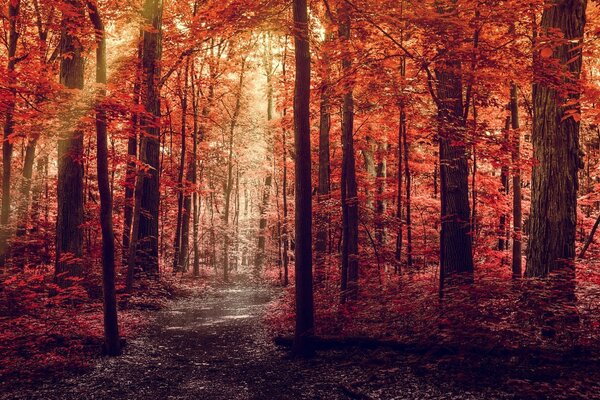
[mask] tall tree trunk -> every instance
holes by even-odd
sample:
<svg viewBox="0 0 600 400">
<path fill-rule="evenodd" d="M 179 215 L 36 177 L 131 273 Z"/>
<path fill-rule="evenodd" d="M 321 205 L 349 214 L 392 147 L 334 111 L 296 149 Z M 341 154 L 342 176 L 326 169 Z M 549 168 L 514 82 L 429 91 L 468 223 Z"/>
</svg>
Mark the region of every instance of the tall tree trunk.
<svg viewBox="0 0 600 400">
<path fill-rule="evenodd" d="M 507 222 L 507 215 L 503 212 L 500 217 L 499 225 L 498 240 L 498 250 L 503 251 L 508 248 L 508 244 L 506 240 Z M 507 164 L 506 164 L 501 167 L 501 173 L 502 195 L 509 195 L 509 168 Z M 505 120 L 504 135 L 504 146 L 509 146 L 510 139 L 511 117 L 507 116 Z M 502 258 L 502 263 L 504 263 L 504 255 Z M 509 104 L 509 112 L 510 110 L 510 102 Z"/>
<path fill-rule="evenodd" d="M 88 0 L 87 5 L 91 21 L 96 31 L 96 81 L 100 86 L 98 94 L 96 109 L 97 156 L 97 166 L 98 186 L 100 197 L 100 222 L 102 234 L 103 305 L 104 313 L 104 328 L 105 350 L 107 355 L 115 356 L 121 353 L 118 323 L 116 291 L 115 284 L 115 242 L 112 217 L 112 211 L 113 203 L 110 188 L 108 158 L 107 131 L 107 118 L 103 102 L 106 96 L 107 71 L 105 30 L 97 7 L 93 0 Z"/>
<path fill-rule="evenodd" d="M 341 297 L 342 303 L 349 299 L 355 299 L 358 294 L 358 204 L 353 133 L 354 135 L 354 110 L 353 87 L 351 73 L 352 59 L 348 51 L 349 47 L 351 23 L 349 6 L 343 3 L 338 11 L 339 19 L 339 33 L 343 48 L 342 61 L 342 72 L 345 77 L 350 78 L 350 82 L 346 83 L 342 101 L 342 130 L 343 152 L 341 194 L 342 200 L 342 219 L 343 231 Z"/>
<path fill-rule="evenodd" d="M 162 0 L 145 0 L 143 12 L 144 23 L 153 29 L 144 29 L 143 39 L 141 104 L 146 108 L 141 121 L 141 128 L 145 131 L 141 143 L 142 162 L 148 167 L 148 171 L 142 175 L 141 183 L 141 196 L 140 207 L 137 211 L 139 215 L 139 225 L 137 239 L 138 263 L 148 275 L 157 275 L 159 271 L 158 256 L 159 212 L 160 192 L 159 188 L 160 148 L 160 130 L 161 126 L 160 115 L 160 62 L 162 50 Z"/>
<path fill-rule="evenodd" d="M 282 130 L 282 164 L 283 168 L 282 179 L 282 191 L 283 213 L 282 235 L 283 247 L 282 251 L 283 255 L 283 285 L 286 286 L 289 284 L 289 239 L 288 212 L 288 185 L 287 146 L 287 131 L 284 127 Z M 286 68 L 287 62 L 287 38 L 286 36 L 285 49 L 282 64 L 282 71 L 284 84 L 287 83 L 287 72 Z M 287 117 L 287 108 L 284 106 L 283 113 L 283 118 Z"/>
<path fill-rule="evenodd" d="M 386 233 L 384 220 L 385 218 L 386 202 L 384 197 L 385 193 L 387 174 L 387 158 L 388 144 L 385 142 L 381 142 L 377 144 L 377 155 L 376 178 L 376 193 L 375 210 L 376 238 L 378 246 L 384 246 L 386 241 Z"/>
<path fill-rule="evenodd" d="M 20 7 L 20 0 L 9 1 L 8 8 L 9 29 L 8 42 L 8 62 L 7 73 L 9 92 L 5 113 L 5 120 L 2 146 L 3 162 L 2 179 L 2 194 L 0 216 L 0 269 L 4 269 L 7 253 L 7 243 L 10 236 L 10 231 L 8 225 L 10 214 L 11 192 L 11 173 L 12 153 L 13 147 L 12 143 L 14 130 L 14 115 L 16 104 L 16 94 L 17 96 L 15 69 L 17 61 L 16 54 L 19 33 L 17 29 L 17 21 L 19 17 Z"/>
<path fill-rule="evenodd" d="M 533 168 L 529 241 L 527 264 L 525 273 L 526 277 L 543 277 L 559 269 L 571 281 L 574 277 L 574 271 L 578 178 L 578 170 L 583 167 L 579 145 L 579 110 L 572 105 L 563 106 L 569 99 L 577 104 L 580 93 L 578 82 L 582 65 L 582 46 L 587 0 L 559 0 L 549 2 L 542 15 L 540 35 L 551 36 L 558 30 L 565 36 L 551 46 L 551 57 L 556 63 L 542 61 L 546 48 L 536 57 L 537 73 L 533 89 L 534 111 L 534 126 L 532 139 L 536 164 Z"/>
<path fill-rule="evenodd" d="M 58 151 L 58 168 L 57 191 L 58 206 L 57 212 L 56 252 L 55 279 L 60 286 L 68 286 L 70 278 L 82 275 L 82 267 L 81 263 L 83 240 L 82 225 L 84 221 L 84 204 L 83 180 L 84 170 L 82 162 L 83 158 L 83 132 L 79 127 L 77 111 L 66 122 L 59 136 Z M 84 85 L 84 62 L 82 45 L 77 36 L 77 27 L 85 17 L 83 7 L 77 2 L 67 2 L 72 9 L 63 13 L 62 28 L 63 26 L 60 69 L 60 82 L 65 88 L 82 90 Z"/>
<path fill-rule="evenodd" d="M 319 139 L 319 160 L 318 189 L 319 201 L 322 205 L 319 228 L 316 235 L 315 248 L 318 258 L 321 258 L 327 249 L 329 219 L 324 210 L 325 206 L 323 204 L 330 198 L 331 184 L 330 149 L 330 131 L 331 125 L 330 102 L 330 80 L 331 70 L 329 48 L 332 34 L 326 29 L 325 36 L 326 40 L 323 46 L 323 51 L 321 73 L 320 102 Z"/>
<path fill-rule="evenodd" d="M 187 196 L 185 192 L 184 177 L 186 162 L 186 153 L 187 149 L 186 140 L 187 104 L 187 86 L 188 78 L 189 58 L 185 67 L 183 88 L 181 94 L 181 127 L 180 131 L 181 135 L 181 153 L 178 177 L 178 194 L 178 207 L 176 225 L 176 229 L 174 245 L 173 268 L 174 273 L 183 272 L 183 266 L 181 253 L 181 249 L 183 245 L 183 233 L 185 199 Z M 188 215 L 188 231 L 189 233 L 189 212 Z"/>
<path fill-rule="evenodd" d="M 406 128 L 406 113 L 403 100 L 401 100 L 400 107 L 400 115 L 398 137 L 397 178 L 397 199 L 396 217 L 398 224 L 395 251 L 395 272 L 397 273 L 401 272 L 403 237 L 403 210 L 402 206 L 403 202 L 402 190 L 403 180 L 403 149 L 402 144 Z M 404 57 L 401 61 L 401 75 L 404 76 L 405 65 L 405 61 Z"/>
<path fill-rule="evenodd" d="M 229 129 L 228 157 L 227 166 L 227 177 L 224 186 L 224 193 L 225 201 L 223 219 L 225 230 L 224 234 L 223 257 L 223 263 L 224 273 L 223 278 L 226 283 L 229 279 L 229 247 L 230 243 L 229 230 L 229 220 L 231 196 L 234 182 L 233 173 L 234 162 L 233 157 L 234 141 L 235 133 L 241 108 L 241 97 L 243 92 L 245 68 L 247 66 L 245 57 L 242 61 L 237 90 L 235 106 L 231 119 Z"/>
<path fill-rule="evenodd" d="M 132 128 L 128 140 L 127 153 L 128 157 L 125 180 L 125 192 L 122 243 L 123 255 L 123 261 L 127 260 L 131 236 L 134 206 L 134 194 L 136 178 L 136 161 L 138 146 L 138 135 L 140 127 L 140 113 L 137 107 L 140 105 L 140 99 L 142 72 L 143 32 L 140 32 L 140 36 L 138 40 L 138 54 L 134 87 L 133 94 L 133 109 L 131 120 Z"/>
<path fill-rule="evenodd" d="M 296 317 L 294 341 L 294 352 L 299 355 L 311 355 L 310 337 L 314 334 L 314 317 L 312 263 L 312 214 L 310 116 L 310 52 L 308 22 L 308 12 L 306 0 L 293 0 L 294 31 L 295 37 L 295 64 L 296 76 L 295 80 L 294 113 L 295 148 L 296 152 L 295 165 L 296 186 L 295 191 L 295 273 L 296 295 Z"/>
<path fill-rule="evenodd" d="M 265 179 L 262 203 L 261 202 L 257 250 L 255 258 L 254 274 L 257 278 L 262 270 L 265 257 L 267 219 L 267 212 L 273 177 L 269 172 Z M 264 56 L 264 67 L 266 75 L 267 95 L 267 142 L 274 142 L 272 133 L 271 124 L 273 117 L 273 85 L 272 81 L 274 72 L 273 63 L 272 44 L 271 37 L 267 34 L 266 53 Z M 267 149 L 267 161 L 271 160 L 271 152 L 273 148 L 271 144 L 269 144 L 270 149 Z"/>
<path fill-rule="evenodd" d="M 520 133 L 519 108 L 517 90 L 517 85 L 512 82 L 510 92 L 510 103 L 511 121 L 513 132 L 513 146 L 512 150 L 513 176 L 513 230 L 512 263 L 512 274 L 513 278 L 520 278 L 522 274 L 522 260 L 521 237 L 522 227 L 521 184 L 520 151 Z"/>
<path fill-rule="evenodd" d="M 409 162 L 409 147 L 410 147 L 407 136 L 407 130 L 406 127 L 402 130 L 402 136 L 404 156 L 404 171 L 405 179 L 406 201 L 406 218 L 407 240 L 407 248 L 406 252 L 407 256 L 407 267 L 410 269 L 413 265 L 413 257 L 412 234 L 412 212 L 411 207 L 412 203 L 411 194 L 411 174 Z"/>
<path fill-rule="evenodd" d="M 464 134 L 462 83 L 460 73 L 461 65 L 455 56 L 447 55 L 448 59 L 453 61 L 446 61 L 436 68 L 437 84 L 437 94 L 439 102 L 438 113 L 438 126 L 441 209 L 440 271 L 440 290 L 442 290 L 447 278 L 455 274 L 473 274 L 473 264 L 470 209 L 468 187 L 468 168 Z"/>
</svg>

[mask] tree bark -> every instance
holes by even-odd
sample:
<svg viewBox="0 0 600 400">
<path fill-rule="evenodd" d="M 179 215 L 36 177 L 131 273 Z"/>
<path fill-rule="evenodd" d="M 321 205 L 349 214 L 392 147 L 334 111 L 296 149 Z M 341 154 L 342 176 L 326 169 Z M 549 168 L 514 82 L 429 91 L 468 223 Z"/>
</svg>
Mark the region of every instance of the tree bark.
<svg viewBox="0 0 600 400">
<path fill-rule="evenodd" d="M 353 86 L 351 75 L 352 60 L 349 52 L 351 23 L 349 6 L 344 2 L 338 11 L 339 23 L 339 34 L 343 49 L 342 60 L 342 75 L 351 80 L 346 85 L 342 100 L 342 134 L 343 148 L 342 179 L 341 188 L 343 237 L 342 258 L 341 301 L 344 302 L 348 299 L 355 299 L 358 295 L 358 277 L 359 273 L 358 256 L 358 205 L 354 147 L 354 109 Z"/>
<path fill-rule="evenodd" d="M 142 161 L 149 170 L 143 174 L 141 181 L 141 196 L 140 207 L 138 211 L 139 224 L 137 240 L 137 262 L 147 274 L 156 276 L 159 272 L 158 255 L 159 209 L 160 196 L 159 185 L 160 149 L 160 130 L 161 126 L 160 115 L 160 89 L 159 85 L 160 73 L 160 62 L 162 50 L 162 0 L 145 0 L 143 14 L 144 23 L 153 29 L 144 29 L 143 38 L 141 103 L 146 108 L 141 120 L 141 127 L 144 131 L 144 135 L 141 141 L 142 153 Z"/>
<path fill-rule="evenodd" d="M 81 262 L 83 241 L 82 225 L 84 221 L 83 162 L 83 132 L 79 127 L 78 114 L 75 110 L 64 125 L 59 137 L 58 150 L 57 211 L 56 252 L 55 279 L 60 286 L 68 286 L 70 282 L 69 278 L 81 276 L 83 271 Z M 71 10 L 63 13 L 62 24 L 63 29 L 62 36 L 60 71 L 60 82 L 65 88 L 82 90 L 84 85 L 84 62 L 82 45 L 77 36 L 77 28 L 85 16 L 83 8 L 78 2 L 69 1 L 68 5 Z"/>
<path fill-rule="evenodd" d="M 178 175 L 178 183 L 177 187 L 178 205 L 174 246 L 173 267 L 173 273 L 182 272 L 183 270 L 182 256 L 181 256 L 183 244 L 183 234 L 185 214 L 185 200 L 188 196 L 185 193 L 184 176 L 186 165 L 186 159 L 187 145 L 186 141 L 187 103 L 187 87 L 188 77 L 189 59 L 185 67 L 183 88 L 181 90 L 181 127 L 180 131 L 181 141 L 181 154 Z M 189 212 L 188 214 L 187 226 L 189 234 Z M 189 207 L 189 199 L 188 201 L 188 209 Z"/>
<path fill-rule="evenodd" d="M 564 272 L 568 279 L 574 279 L 573 262 L 575 255 L 578 171 L 583 166 L 579 146 L 579 110 L 573 105 L 563 105 L 570 100 L 577 105 L 580 93 L 578 82 L 582 64 L 582 46 L 587 0 L 558 0 L 548 1 L 541 20 L 541 36 L 550 36 L 557 30 L 563 34 L 560 44 L 551 46 L 552 56 L 558 63 L 550 63 L 541 59 L 543 55 L 535 56 L 536 74 L 533 90 L 534 108 L 534 126 L 532 138 L 534 153 L 537 164 L 533 167 L 529 242 L 525 276 L 530 277 L 544 277 L 557 270 Z"/>
<path fill-rule="evenodd" d="M 520 156 L 520 133 L 519 108 L 517 92 L 517 87 L 515 83 L 511 84 L 510 98 L 511 126 L 513 130 L 513 147 L 512 151 L 513 175 L 513 235 L 512 258 L 512 274 L 513 278 L 520 278 L 522 274 L 522 260 L 521 237 L 522 228 L 521 181 Z"/>
<path fill-rule="evenodd" d="M 116 290 L 115 283 L 115 242 L 112 217 L 113 202 L 110 188 L 108 158 L 107 131 L 107 118 L 103 103 L 106 94 L 107 72 L 105 31 L 99 11 L 94 1 L 88 0 L 87 4 L 90 18 L 96 31 L 96 81 L 100 86 L 96 105 L 97 167 L 98 186 L 100 197 L 100 222 L 102 234 L 103 305 L 104 313 L 104 327 L 105 353 L 110 356 L 115 356 L 121 353 L 118 323 Z"/>
<path fill-rule="evenodd" d="M 8 61 L 7 74 L 9 90 L 5 113 L 5 120 L 2 147 L 3 160 L 2 181 L 2 194 L 0 216 L 0 269 L 4 269 L 7 253 L 7 243 L 10 236 L 10 230 L 8 226 L 10 215 L 11 195 L 10 191 L 11 187 L 12 153 L 13 147 L 12 143 L 14 131 L 14 114 L 16 106 L 16 97 L 17 95 L 15 69 L 17 61 L 16 54 L 19 35 L 17 27 L 17 21 L 19 17 L 20 7 L 20 0 L 9 1 L 8 10 L 9 29 L 8 40 Z"/>
<path fill-rule="evenodd" d="M 295 37 L 295 67 L 294 124 L 296 157 L 295 158 L 295 254 L 296 316 L 294 343 L 294 353 L 303 356 L 310 355 L 312 351 L 310 339 L 314 334 L 314 317 L 312 263 L 312 214 L 310 116 L 310 52 L 308 24 L 308 10 L 306 0 L 293 0 L 294 31 Z"/>
<path fill-rule="evenodd" d="M 125 180 L 125 189 L 123 229 L 122 239 L 123 259 L 126 263 L 130 243 L 134 208 L 134 194 L 136 179 L 136 160 L 138 148 L 138 139 L 140 127 L 140 113 L 137 107 L 140 105 L 140 99 L 142 72 L 143 32 L 140 32 L 140 37 L 138 41 L 138 55 L 135 80 L 133 94 L 133 110 L 131 119 L 132 125 L 132 130 L 129 136 L 127 149 L 128 159 Z"/>
<path fill-rule="evenodd" d="M 322 57 L 320 97 L 320 105 L 319 136 L 318 188 L 319 202 L 322 204 L 328 200 L 330 196 L 331 186 L 330 147 L 330 136 L 331 120 L 329 95 L 330 87 L 330 76 L 331 72 L 329 51 L 328 47 L 331 41 L 331 34 L 326 30 L 325 36 L 326 40 L 323 45 L 324 48 Z M 329 220 L 324 210 L 321 210 L 319 229 L 316 235 L 315 248 L 318 258 L 322 257 L 327 248 Z"/>
<path fill-rule="evenodd" d="M 470 212 L 468 185 L 468 167 L 464 133 L 462 87 L 461 77 L 457 72 L 461 69 L 460 61 L 454 61 L 456 57 L 450 55 L 446 58 L 452 61 L 446 61 L 435 71 L 438 80 L 437 95 L 440 103 L 438 109 L 438 130 L 439 150 L 441 210 L 440 279 L 442 289 L 447 278 L 455 274 L 472 274 L 473 266 Z"/>
</svg>

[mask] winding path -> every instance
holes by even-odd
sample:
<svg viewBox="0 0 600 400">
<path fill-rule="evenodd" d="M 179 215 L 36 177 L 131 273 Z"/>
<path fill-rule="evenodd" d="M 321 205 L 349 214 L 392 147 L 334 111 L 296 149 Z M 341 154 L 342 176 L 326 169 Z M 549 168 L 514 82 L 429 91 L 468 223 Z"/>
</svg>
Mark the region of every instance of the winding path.
<svg viewBox="0 0 600 400">
<path fill-rule="evenodd" d="M 204 296 L 179 300 L 158 314 L 147 334 L 131 341 L 125 354 L 119 358 L 99 360 L 89 373 L 68 378 L 60 382 L 47 383 L 0 396 L 12 399 L 157 399 L 204 399 L 208 400 L 265 399 L 486 399 L 497 398 L 489 393 L 458 393 L 416 376 L 394 355 L 387 353 L 352 351 L 330 352 L 311 360 L 293 360 L 284 352 L 273 345 L 262 322 L 262 316 L 268 304 L 277 295 L 273 290 L 258 286 L 230 286 L 213 289 Z"/>
</svg>

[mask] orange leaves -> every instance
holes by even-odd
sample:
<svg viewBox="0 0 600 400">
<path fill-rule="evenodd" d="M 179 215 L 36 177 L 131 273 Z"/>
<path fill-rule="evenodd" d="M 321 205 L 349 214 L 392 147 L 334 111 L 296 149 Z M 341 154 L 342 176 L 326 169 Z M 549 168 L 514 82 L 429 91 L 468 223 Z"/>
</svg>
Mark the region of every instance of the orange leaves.
<svg viewBox="0 0 600 400">
<path fill-rule="evenodd" d="M 543 58 L 549 58 L 553 55 L 553 51 L 551 47 L 547 46 L 543 48 L 542 48 L 540 52 L 540 56 Z"/>
</svg>

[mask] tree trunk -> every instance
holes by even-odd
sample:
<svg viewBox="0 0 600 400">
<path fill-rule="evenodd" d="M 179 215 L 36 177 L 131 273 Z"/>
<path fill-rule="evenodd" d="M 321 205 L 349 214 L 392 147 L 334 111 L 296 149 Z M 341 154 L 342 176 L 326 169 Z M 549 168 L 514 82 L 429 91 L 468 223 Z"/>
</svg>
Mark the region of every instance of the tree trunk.
<svg viewBox="0 0 600 400">
<path fill-rule="evenodd" d="M 464 133 L 465 127 L 463 116 L 462 83 L 460 73 L 461 65 L 455 56 L 449 54 L 446 59 L 451 60 L 443 62 L 436 68 L 437 84 L 437 94 L 439 102 L 438 111 L 438 130 L 439 150 L 441 209 L 440 268 L 440 290 L 442 290 L 447 278 L 455 274 L 473 274 L 473 264 L 468 179 L 468 167 Z"/>
<path fill-rule="evenodd" d="M 522 220 L 521 191 L 520 147 L 520 133 L 519 108 L 517 92 L 517 87 L 515 83 L 511 84 L 510 99 L 511 122 L 513 131 L 513 151 L 512 155 L 513 171 L 513 235 L 512 258 L 512 274 L 513 278 L 520 278 L 522 274 L 522 255 L 521 242 Z"/>
<path fill-rule="evenodd" d="M 3 160 L 2 183 L 2 194 L 0 216 L 0 269 L 4 269 L 7 253 L 7 243 L 10 236 L 10 231 L 8 225 L 10 214 L 10 210 L 11 196 L 10 192 L 11 186 L 11 169 L 13 144 L 12 146 L 14 127 L 14 115 L 16 104 L 16 94 L 17 96 L 15 68 L 17 61 L 16 57 L 17 43 L 19 36 L 17 28 L 17 21 L 19 17 L 20 7 L 20 0 L 14 0 L 9 2 L 8 9 L 9 30 L 8 41 L 8 62 L 7 73 L 9 92 L 10 93 L 6 102 L 5 119 L 2 147 Z"/>
<path fill-rule="evenodd" d="M 186 141 L 187 87 L 188 77 L 189 59 L 186 63 L 184 81 L 181 96 L 181 154 L 178 175 L 178 183 L 177 187 L 178 205 L 174 246 L 173 267 L 173 273 L 182 272 L 183 268 L 182 259 L 181 252 L 183 245 L 183 233 L 185 199 L 190 196 L 185 195 L 184 174 L 186 163 L 186 154 L 187 148 Z M 189 233 L 189 214 L 187 223 Z M 189 207 L 189 199 L 188 201 L 188 209 Z"/>
<path fill-rule="evenodd" d="M 319 202 L 323 203 L 329 200 L 331 188 L 330 145 L 330 133 L 331 121 L 329 93 L 330 89 L 330 78 L 331 72 L 329 52 L 328 47 L 331 41 L 331 35 L 327 30 L 325 34 L 326 40 L 323 46 L 322 66 L 321 77 L 320 100 L 319 138 L 318 187 Z M 329 219 L 323 205 L 320 214 L 319 228 L 316 235 L 315 248 L 318 258 L 322 258 L 327 248 Z"/>
<path fill-rule="evenodd" d="M 312 268 L 312 205 L 310 119 L 310 54 L 307 0 L 293 0 L 293 10 L 295 41 L 295 64 L 296 76 L 295 80 L 294 113 L 295 148 L 296 152 L 295 163 L 296 186 L 295 191 L 295 270 L 296 298 L 296 317 L 294 341 L 294 352 L 299 355 L 308 355 L 312 353 L 310 339 L 314 334 L 314 314 Z"/>
<path fill-rule="evenodd" d="M 82 162 L 83 158 L 83 132 L 78 126 L 77 113 L 75 110 L 63 127 L 59 135 L 58 152 L 58 168 L 57 191 L 58 206 L 57 212 L 56 252 L 55 279 L 60 286 L 69 286 L 69 278 L 82 275 L 82 266 L 81 262 L 83 241 L 82 225 L 84 221 L 84 204 L 83 180 L 84 170 Z M 73 8 L 73 12 L 63 13 L 62 26 L 63 26 L 60 69 L 60 82 L 65 88 L 82 90 L 84 85 L 84 62 L 82 45 L 76 35 L 77 30 L 71 28 L 78 27 L 84 17 L 84 11 L 80 4 L 75 2 L 68 2 Z"/>
<path fill-rule="evenodd" d="M 115 242 L 112 217 L 113 202 L 110 189 L 108 158 L 107 133 L 107 118 L 103 103 L 106 94 L 107 72 L 105 29 L 95 2 L 89 1 L 87 3 L 90 18 L 96 31 L 96 81 L 100 86 L 96 105 L 97 163 L 98 186 L 100 197 L 100 222 L 102 234 L 102 251 L 104 327 L 105 349 L 107 355 L 112 356 L 119 355 L 121 351 L 118 324 L 116 290 L 115 285 Z"/>
<path fill-rule="evenodd" d="M 354 135 L 354 112 L 353 83 L 347 81 L 342 101 L 342 130 L 343 152 L 341 194 L 342 200 L 342 214 L 343 236 L 342 260 L 341 299 L 343 303 L 348 299 L 355 299 L 358 295 L 358 276 L 359 272 L 358 259 L 358 204 L 353 133 Z M 338 13 L 340 22 L 339 27 L 339 34 L 343 45 L 342 66 L 343 76 L 350 78 L 352 62 L 351 56 L 348 52 L 351 26 L 349 5 L 343 3 Z"/>
<path fill-rule="evenodd" d="M 582 64 L 582 44 L 587 0 L 560 0 L 551 3 L 543 12 L 541 23 L 541 35 L 553 35 L 556 29 L 564 34 L 564 39 L 560 38 L 560 44 L 551 47 L 556 64 L 541 60 L 545 51 L 535 57 L 539 68 L 533 88 L 534 110 L 534 126 L 532 138 L 534 153 L 537 164 L 533 167 L 529 242 L 527 264 L 525 273 L 526 277 L 544 277 L 553 271 L 562 270 L 570 281 L 574 276 L 573 262 L 575 254 L 578 172 L 582 165 L 579 143 L 579 114 L 578 106 L 563 106 L 569 99 L 577 105 L 580 93 L 578 82 Z"/>
<path fill-rule="evenodd" d="M 395 273 L 400 273 L 401 269 L 402 257 L 403 235 L 403 211 L 402 207 L 403 201 L 402 197 L 403 171 L 403 151 L 402 147 L 403 139 L 406 129 L 406 113 L 403 101 L 401 101 L 399 114 L 400 114 L 399 124 L 398 139 L 397 175 L 397 192 L 396 219 L 398 224 L 395 251 L 395 259 L 396 263 L 395 268 Z M 406 60 L 402 59 L 401 74 L 403 76 L 405 61 Z"/>
<path fill-rule="evenodd" d="M 123 257 L 123 261 L 127 260 L 131 236 L 134 206 L 134 201 L 133 197 L 135 188 L 136 176 L 136 161 L 138 145 L 138 136 L 140 125 L 140 113 L 137 108 L 140 103 L 141 80 L 142 71 L 143 33 L 140 31 L 140 37 L 138 41 L 138 56 L 136 74 L 133 93 L 133 105 L 134 109 L 131 120 L 132 124 L 132 130 L 128 139 L 128 159 L 126 171 L 125 184 L 124 212 L 122 241 Z"/>
<path fill-rule="evenodd" d="M 142 76 L 141 102 L 146 109 L 141 120 L 141 127 L 145 132 L 141 141 L 142 153 L 142 162 L 148 167 L 148 171 L 143 174 L 141 181 L 141 198 L 139 212 L 139 224 L 137 242 L 138 263 L 148 275 L 157 275 L 159 271 L 158 256 L 159 210 L 160 195 L 159 186 L 160 140 L 160 89 L 159 85 L 160 73 L 160 62 L 162 50 L 162 0 L 145 0 L 143 12 L 143 18 L 146 25 L 153 29 L 144 29 L 142 59 Z"/>
<path fill-rule="evenodd" d="M 412 213 L 411 207 L 412 203 L 411 196 L 411 175 L 409 161 L 409 145 L 407 137 L 407 130 L 405 126 L 402 132 L 402 137 L 404 153 L 404 172 L 405 178 L 406 200 L 406 217 L 407 241 L 407 267 L 410 268 L 413 266 L 413 257 L 412 234 Z"/>
</svg>

